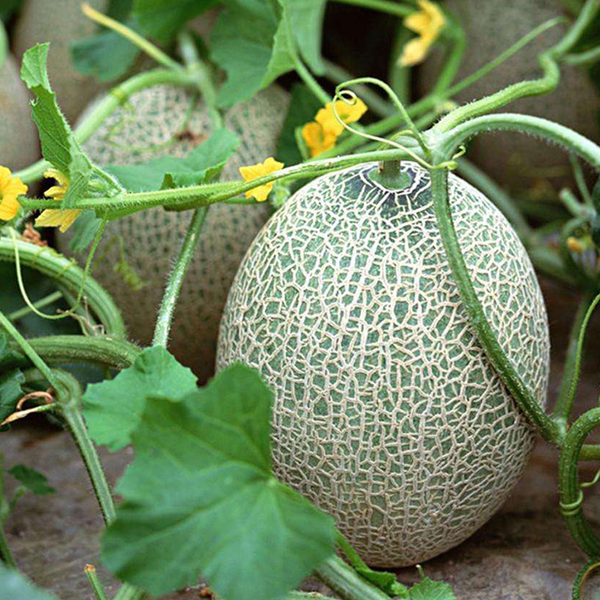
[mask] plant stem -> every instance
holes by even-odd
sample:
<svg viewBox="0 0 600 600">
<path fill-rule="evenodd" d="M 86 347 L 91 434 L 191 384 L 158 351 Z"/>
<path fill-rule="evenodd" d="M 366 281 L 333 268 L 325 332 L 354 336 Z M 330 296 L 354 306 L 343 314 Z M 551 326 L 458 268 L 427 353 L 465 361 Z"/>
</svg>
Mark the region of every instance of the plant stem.
<svg viewBox="0 0 600 600">
<path fill-rule="evenodd" d="M 41 273 L 63 284 L 68 291 L 77 296 L 83 284 L 83 293 L 90 308 L 98 317 L 105 327 L 108 334 L 117 338 L 124 338 L 126 334 L 124 324 L 119 310 L 109 294 L 95 281 L 91 278 L 85 278 L 84 271 L 70 260 L 47 247 L 41 248 L 27 242 L 0 237 L 0 261 L 15 262 L 15 247 L 19 255 L 20 263 Z"/>
<path fill-rule="evenodd" d="M 169 85 L 187 87 L 192 87 L 195 83 L 192 75 L 184 71 L 176 71 L 168 69 L 156 69 L 134 76 L 113 88 L 77 128 L 75 132 L 76 139 L 81 143 L 85 142 L 119 106 L 123 104 L 133 94 L 144 89 L 157 85 Z M 51 165 L 46 160 L 40 160 L 26 168 L 14 173 L 15 177 L 20 177 L 24 183 L 30 184 L 41 178 L 43 174 Z"/>
<path fill-rule="evenodd" d="M 146 597 L 146 593 L 139 589 L 129 584 L 124 584 L 118 591 L 112 600 L 142 600 Z"/>
<path fill-rule="evenodd" d="M 101 582 L 96 571 L 95 566 L 87 564 L 85 568 L 85 573 L 89 583 L 95 596 L 96 600 L 108 600 Z"/>
<path fill-rule="evenodd" d="M 9 336 L 15 341 L 34 366 L 40 371 L 50 384 L 56 389 L 58 389 L 59 384 L 52 371 L 33 349 L 31 345 L 21 334 L 6 316 L 0 310 L 0 329 L 4 329 Z"/>
<path fill-rule="evenodd" d="M 600 296 L 586 291 L 581 298 L 570 333 L 563 376 L 553 416 L 555 421 L 565 428 L 572 410 L 581 370 L 581 363 L 586 331 L 593 312 L 600 301 Z"/>
<path fill-rule="evenodd" d="M 331 101 L 331 97 L 322 87 L 317 81 L 306 67 L 298 55 L 294 56 L 295 69 L 300 77 L 320 102 L 324 105 Z"/>
<path fill-rule="evenodd" d="M 512 131 L 522 134 L 529 134 L 555 143 L 585 160 L 596 170 L 600 170 L 600 146 L 578 133 L 566 127 L 542 118 L 519 114 L 507 113 L 497 113 L 489 115 L 477 117 L 459 125 L 438 139 L 438 149 L 442 155 L 452 156 L 457 148 L 471 138 L 481 133 L 497 131 Z"/>
<path fill-rule="evenodd" d="M 8 566 L 16 569 L 17 566 L 11 551 L 5 534 L 4 527 L 8 516 L 10 512 L 10 506 L 6 497 L 5 480 L 5 474 L 2 455 L 0 452 L 0 560 Z"/>
<path fill-rule="evenodd" d="M 465 34 L 463 29 L 458 23 L 450 21 L 446 26 L 451 33 L 450 39 L 452 44 L 450 53 L 437 80 L 432 93 L 435 96 L 443 96 L 450 87 L 458 72 L 463 59 L 467 43 Z"/>
<path fill-rule="evenodd" d="M 413 5 L 405 4 L 404 5 L 388 0 L 333 0 L 342 4 L 346 4 L 374 10 L 392 15 L 401 18 L 405 17 L 412 13 L 417 12 L 417 8 Z"/>
<path fill-rule="evenodd" d="M 396 113 L 392 105 L 366 86 L 356 86 L 356 92 L 367 104 L 378 116 L 386 117 Z M 341 67 L 330 61 L 324 59 L 325 72 L 325 76 L 336 85 L 343 83 L 355 77 Z"/>
<path fill-rule="evenodd" d="M 98 455 L 89 435 L 81 413 L 80 396 L 60 399 L 60 394 L 59 399 L 63 415 L 79 451 L 87 470 L 105 522 L 108 526 L 116 517 L 113 498 Z"/>
<path fill-rule="evenodd" d="M 333 591 L 340 595 L 345 600 L 389 600 L 389 596 L 364 579 L 342 560 L 337 555 L 333 555 L 318 567 L 315 571 L 315 575 L 329 587 Z"/>
<path fill-rule="evenodd" d="M 61 299 L 64 295 L 59 291 L 55 291 L 36 302 L 32 304 L 36 309 L 40 309 L 52 304 L 57 301 Z M 12 321 L 16 321 L 26 316 L 32 312 L 31 307 L 26 306 L 7 315 L 7 317 Z"/>
<path fill-rule="evenodd" d="M 448 194 L 448 175 L 446 169 L 430 169 L 434 209 L 438 226 L 448 261 L 464 305 L 471 319 L 471 323 L 477 334 L 478 339 L 499 376 L 529 420 L 539 429 L 543 437 L 549 442 L 560 445 L 561 439 L 559 426 L 545 412 L 513 367 L 500 344 L 492 327 L 488 320 L 474 287 L 458 239 L 452 217 Z"/>
<path fill-rule="evenodd" d="M 560 500 L 563 514 L 568 528 L 573 538 L 583 551 L 591 556 L 598 556 L 600 552 L 600 540 L 591 527 L 583 513 L 582 506 L 583 497 L 578 474 L 578 463 L 583 444 L 590 432 L 600 425 L 600 407 L 588 411 L 576 420 L 568 432 L 565 441 L 559 460 L 559 478 Z"/>
<path fill-rule="evenodd" d="M 99 24 L 115 32 L 132 43 L 160 64 L 172 70 L 182 70 L 182 67 L 156 46 L 124 24 L 111 18 L 92 8 L 88 4 L 84 3 L 81 7 L 83 13 L 89 18 Z"/>
<path fill-rule="evenodd" d="M 56 335 L 58 336 L 41 337 L 28 340 L 31 347 L 49 366 L 57 366 L 68 364 L 87 363 L 120 370 L 132 365 L 140 351 L 138 347 L 124 340 L 114 340 L 107 337 L 97 336 L 71 335 Z M 14 343 L 11 347 L 12 354 L 1 362 L 4 369 L 23 368 L 30 366 L 30 361 L 26 356 L 15 352 Z"/>
<path fill-rule="evenodd" d="M 192 259 L 198 243 L 201 230 L 209 208 L 198 208 L 194 212 L 183 244 L 169 279 L 161 304 L 153 338 L 153 346 L 167 346 L 168 338 L 178 297 L 188 268 Z"/>
</svg>

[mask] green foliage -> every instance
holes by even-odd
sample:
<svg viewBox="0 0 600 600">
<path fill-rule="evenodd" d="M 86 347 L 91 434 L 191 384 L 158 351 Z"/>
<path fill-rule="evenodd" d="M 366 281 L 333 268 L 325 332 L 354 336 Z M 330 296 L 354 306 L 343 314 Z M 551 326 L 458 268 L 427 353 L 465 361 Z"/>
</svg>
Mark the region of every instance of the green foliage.
<svg viewBox="0 0 600 600">
<path fill-rule="evenodd" d="M 322 75 L 325 70 L 321 55 L 321 47 L 323 32 L 323 22 L 327 0 L 282 0 L 287 8 L 291 25 L 296 41 L 297 46 L 303 58 L 315 74 Z"/>
<path fill-rule="evenodd" d="M 136 46 L 120 35 L 111 31 L 102 31 L 88 38 L 74 42 L 71 47 L 71 55 L 74 66 L 82 74 L 88 76 L 95 76 L 100 82 L 109 82 L 121 78 L 129 72 L 140 52 Z M 135 19 L 126 19 L 125 23 L 132 31 L 141 32 Z"/>
<path fill-rule="evenodd" d="M 72 237 L 69 241 L 69 247 L 73 253 L 77 253 L 85 251 L 90 245 L 94 239 L 102 223 L 102 219 L 97 218 L 94 211 L 89 209 L 83 211 L 74 223 L 71 228 Z"/>
<path fill-rule="evenodd" d="M 219 105 L 225 107 L 251 98 L 257 91 L 266 87 L 278 77 L 295 68 L 295 53 L 294 42 L 290 33 L 290 20 L 286 3 L 281 11 L 276 11 L 274 4 L 268 0 L 230 0 L 228 7 L 221 15 L 211 37 L 211 55 L 214 61 L 227 72 L 228 78 L 220 90 L 218 96 Z"/>
<path fill-rule="evenodd" d="M 188 379 L 180 389 L 180 368 L 163 358 L 161 381 L 173 377 L 178 384 L 168 386 L 172 394 L 147 401 L 141 415 L 129 413 L 112 420 L 111 426 L 122 427 L 122 421 L 129 420 L 135 458 L 118 485 L 118 491 L 125 499 L 117 511 L 116 521 L 108 528 L 103 541 L 103 557 L 106 565 L 121 578 L 158 595 L 195 583 L 202 573 L 216 592 L 229 600 L 270 600 L 284 594 L 298 584 L 333 551 L 334 528 L 332 520 L 295 492 L 277 482 L 271 471 L 270 448 L 270 422 L 272 394 L 256 372 L 242 365 L 235 365 L 221 373 L 204 388 L 191 392 L 182 398 L 176 393 L 191 383 Z M 118 400 L 131 394 L 130 386 L 119 385 Z M 97 404 L 99 413 L 109 397 L 107 393 Z"/>
<path fill-rule="evenodd" d="M 37 587 L 17 571 L 6 567 L 0 560 L 0 598 L 8 600 L 57 600 L 56 596 Z"/>
<path fill-rule="evenodd" d="M 23 374 L 18 370 L 14 370 L 0 375 L 0 422 L 3 421 L 15 411 L 17 402 L 24 394 L 22 387 L 24 380 Z"/>
<path fill-rule="evenodd" d="M 130 192 L 140 192 L 182 186 L 198 185 L 215 179 L 220 173 L 229 158 L 233 155 L 239 144 L 239 140 L 235 134 L 225 129 L 219 129 L 212 134 L 210 138 L 183 158 L 178 158 L 166 155 L 141 164 L 124 166 L 118 165 L 106 167 L 106 170 L 115 176 L 121 184 Z"/>
<path fill-rule="evenodd" d="M 22 484 L 26 490 L 27 490 L 38 496 L 43 496 L 55 493 L 55 489 L 49 485 L 46 476 L 32 468 L 19 464 L 8 470 L 8 472 Z"/>
<path fill-rule="evenodd" d="M 313 120 L 317 112 L 321 107 L 320 103 L 306 85 L 297 83 L 292 87 L 289 107 L 279 140 L 276 155 L 279 159 L 287 165 L 296 164 L 304 160 L 298 146 L 297 141 L 297 133 L 300 127 Z"/>
<path fill-rule="evenodd" d="M 49 43 L 35 45 L 24 54 L 21 71 L 21 78 L 37 98 L 31 105 L 34 120 L 38 128 L 44 158 L 62 173 L 68 176 L 70 182 L 68 190 L 63 201 L 63 208 L 72 208 L 78 198 L 85 197 L 88 192 L 91 180 L 100 170 L 92 165 L 81 149 L 76 139 L 59 108 L 48 78 L 47 67 L 47 59 Z M 99 193 L 106 193 L 110 191 L 109 179 L 107 175 L 96 182 Z"/>
<path fill-rule="evenodd" d="M 450 585 L 444 582 L 435 581 L 423 576 L 422 580 L 418 583 L 412 586 L 409 591 L 409 600 L 456 600 L 456 597 Z"/>
<path fill-rule="evenodd" d="M 135 0 L 134 12 L 144 32 L 163 43 L 168 43 L 172 41 L 181 28 L 189 21 L 217 4 L 217 0 Z"/>
<path fill-rule="evenodd" d="M 182 366 L 161 346 L 143 350 L 132 366 L 118 374 L 114 379 L 90 385 L 83 396 L 84 413 L 92 439 L 98 444 L 107 445 L 112 451 L 123 447 L 131 442 L 131 435 L 139 424 L 145 409 L 148 398 L 165 397 L 172 399 L 179 398 L 195 389 L 197 379 L 190 370 Z"/>
</svg>

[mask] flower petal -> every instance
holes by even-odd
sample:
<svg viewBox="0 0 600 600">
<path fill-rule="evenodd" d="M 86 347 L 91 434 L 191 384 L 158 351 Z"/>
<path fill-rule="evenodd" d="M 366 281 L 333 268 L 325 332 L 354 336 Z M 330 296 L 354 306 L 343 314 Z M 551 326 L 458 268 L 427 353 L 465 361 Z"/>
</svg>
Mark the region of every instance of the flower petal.
<svg viewBox="0 0 600 600">
<path fill-rule="evenodd" d="M 61 232 L 65 232 L 75 221 L 81 212 L 79 209 L 68 209 L 64 210 L 60 209 L 45 209 L 35 221 L 36 226 L 45 227 L 59 227 Z"/>
</svg>

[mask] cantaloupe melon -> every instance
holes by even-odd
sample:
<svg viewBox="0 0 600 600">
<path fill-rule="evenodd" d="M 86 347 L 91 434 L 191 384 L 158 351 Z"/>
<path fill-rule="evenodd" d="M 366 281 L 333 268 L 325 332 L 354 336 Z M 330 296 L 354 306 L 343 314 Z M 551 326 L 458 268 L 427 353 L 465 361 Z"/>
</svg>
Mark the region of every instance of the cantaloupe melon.
<svg viewBox="0 0 600 600">
<path fill-rule="evenodd" d="M 82 76 L 74 67 L 71 60 L 70 46 L 74 41 L 88 37 L 96 31 L 97 25 L 83 15 L 81 8 L 82 0 L 25 0 L 15 27 L 14 36 L 14 48 L 17 56 L 21 57 L 26 50 L 38 43 L 51 42 L 48 58 L 48 71 L 51 83 L 61 109 L 71 124 L 101 88 L 99 84 L 94 78 Z M 110 0 L 87 0 L 91 6 L 100 11 L 106 11 Z"/>
<path fill-rule="evenodd" d="M 487 520 L 503 502 L 525 468 L 535 434 L 489 362 L 476 337 L 447 262 L 433 210 L 429 173 L 413 162 L 403 162 L 406 187 L 392 192 L 370 178 L 377 165 L 367 164 L 320 177 L 297 192 L 260 232 L 247 253 L 232 285 L 221 324 L 217 365 L 219 369 L 239 360 L 258 369 L 276 393 L 273 414 L 273 461 L 278 476 L 336 518 L 339 527 L 370 565 L 392 567 L 413 564 L 435 556 L 464 540 Z M 543 298 L 527 254 L 508 222 L 486 197 L 456 176 L 450 176 L 450 195 L 459 239 L 475 286 L 488 317 L 512 364 L 541 405 L 545 405 L 549 365 L 549 335 Z"/>
<path fill-rule="evenodd" d="M 229 288 L 245 251 L 270 214 L 269 205 L 248 206 L 215 205 L 209 211 L 195 256 L 187 275 L 178 304 L 169 348 L 181 362 L 192 367 L 203 381 L 213 373 L 219 321 Z M 109 223 L 93 274 L 111 293 L 122 310 L 132 338 L 144 344 L 150 344 L 160 301 L 172 262 L 183 240 L 191 216 L 190 212 L 176 213 L 157 208 Z M 118 109 L 84 145 L 84 150 L 99 165 L 140 163 L 165 154 L 184 157 L 211 134 L 210 120 L 204 105 L 200 104 L 194 109 L 186 128 L 182 131 L 187 112 L 194 102 L 193 94 L 181 88 L 155 86 L 133 95 L 128 104 Z M 238 166 L 258 163 L 274 153 L 277 140 L 287 110 L 288 94 L 279 88 L 272 87 L 258 93 L 251 101 L 235 106 L 226 113 L 225 125 L 240 137 L 240 146 L 224 170 L 221 179 L 240 179 Z M 113 266 L 121 259 L 119 238 L 123 240 L 126 259 L 146 285 L 140 292 L 128 287 Z M 66 236 L 60 236 L 59 248 L 67 252 Z"/>
<path fill-rule="evenodd" d="M 36 161 L 40 156 L 39 140 L 36 127 L 32 119 L 29 104 L 29 97 L 27 89 L 20 78 L 17 64 L 14 58 L 9 55 L 0 70 L 0 164 L 14 170 L 22 168 Z"/>
<path fill-rule="evenodd" d="M 561 0 L 446 0 L 445 6 L 458 15 L 466 30 L 467 48 L 457 81 L 469 75 L 494 58 L 536 27 L 546 21 L 564 14 Z M 500 183 L 517 191 L 529 188 L 541 180 L 547 180 L 558 189 L 570 181 L 570 166 L 564 152 L 540 143 L 534 138 L 499 132 L 493 136 L 483 136 L 470 143 L 469 156 Z M 592 139 L 598 139 L 598 116 L 600 108 L 600 97 L 587 73 L 581 68 L 562 66 L 560 84 L 551 94 L 522 99 L 507 106 L 504 110 L 543 117 L 567 126 Z M 457 102 L 466 103 L 497 91 L 508 85 L 523 80 L 540 78 L 541 72 L 537 59 L 537 55 L 554 44 L 564 35 L 567 25 L 559 25 L 547 31 L 490 74 L 456 96 Z M 421 66 L 418 82 L 419 90 L 422 94 L 431 89 L 440 65 L 439 52 Z"/>
</svg>

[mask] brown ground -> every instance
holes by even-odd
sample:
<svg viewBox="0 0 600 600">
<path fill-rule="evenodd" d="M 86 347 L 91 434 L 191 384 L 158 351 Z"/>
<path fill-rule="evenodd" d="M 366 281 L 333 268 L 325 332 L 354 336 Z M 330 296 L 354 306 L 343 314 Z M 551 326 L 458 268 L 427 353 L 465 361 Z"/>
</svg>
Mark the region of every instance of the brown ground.
<svg viewBox="0 0 600 600">
<path fill-rule="evenodd" d="M 472 538 L 457 548 L 427 563 L 425 567 L 428 576 L 450 582 L 460 600 L 563 600 L 569 598 L 573 578 L 586 559 L 570 538 L 557 510 L 557 453 L 541 441 L 522 480 L 509 500 L 497 515 Z M 86 476 L 71 442 L 66 435 L 41 425 L 15 428 L 11 433 L 2 435 L 1 450 L 8 466 L 21 462 L 40 470 L 48 476 L 51 484 L 61 493 L 43 498 L 26 497 L 22 500 L 7 526 L 7 532 L 20 566 L 41 586 L 50 588 L 66 600 L 88 600 L 91 596 L 82 568 L 88 562 L 97 563 L 98 534 L 102 526 Z M 547 282 L 544 287 L 549 306 L 554 352 L 552 399 L 558 384 L 569 323 L 575 309 L 574 296 Z M 591 408 L 597 401 L 600 378 L 600 322 L 590 332 L 590 341 L 579 403 Z M 115 482 L 128 460 L 128 453 L 102 455 L 110 479 Z M 600 493 L 591 491 L 586 502 L 586 514 L 600 532 Z M 201 596 L 198 588 L 170 596 L 170 600 L 198 600 Z M 400 579 L 405 582 L 416 580 L 415 569 L 406 569 L 399 572 Z M 304 589 L 324 591 L 319 583 L 311 580 L 305 583 Z M 581 470 L 588 479 L 598 465 L 588 464 Z M 112 593 L 117 587 L 109 583 L 106 588 Z"/>
</svg>

